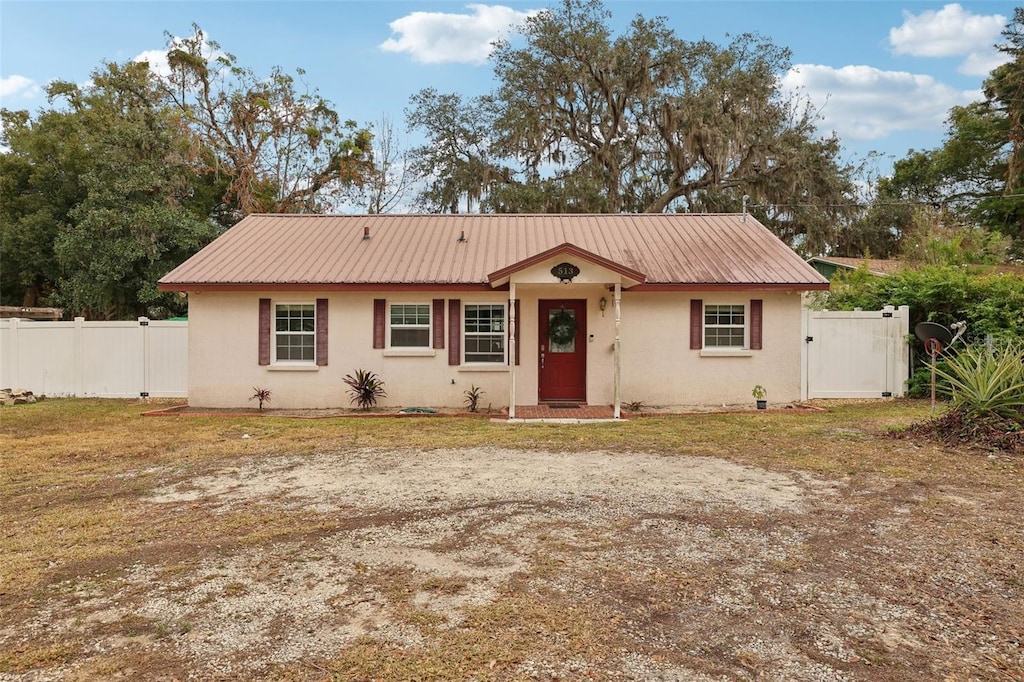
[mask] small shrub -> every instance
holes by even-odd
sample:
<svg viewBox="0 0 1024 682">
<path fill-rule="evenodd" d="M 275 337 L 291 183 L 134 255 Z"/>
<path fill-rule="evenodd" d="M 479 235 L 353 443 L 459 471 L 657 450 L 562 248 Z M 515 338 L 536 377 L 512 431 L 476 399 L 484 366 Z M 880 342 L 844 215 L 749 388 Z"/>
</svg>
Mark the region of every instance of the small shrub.
<svg viewBox="0 0 1024 682">
<path fill-rule="evenodd" d="M 960 411 L 971 417 L 994 415 L 1024 423 L 1024 343 L 1009 342 L 990 351 L 983 345 L 978 344 L 965 346 L 954 356 L 947 359 L 944 368 L 936 368 L 936 374 L 948 381 L 948 388 L 943 385 L 940 389 L 950 392 L 954 410 Z"/>
<path fill-rule="evenodd" d="M 464 401 L 470 412 L 475 413 L 478 411 L 478 404 L 480 399 L 484 392 L 481 388 L 471 384 L 470 388 L 464 391 L 465 401 Z"/>
<path fill-rule="evenodd" d="M 624 407 L 626 411 L 635 413 L 642 411 L 645 405 L 644 401 L 638 400 L 634 401 L 625 402 Z"/>
<path fill-rule="evenodd" d="M 253 389 L 254 393 L 249 400 L 258 400 L 258 407 L 259 411 L 263 411 L 264 403 L 271 401 L 272 392 L 271 389 L 256 386 Z"/>
<path fill-rule="evenodd" d="M 753 387 L 752 391 L 752 395 L 756 400 L 760 401 L 765 399 L 766 393 L 766 389 L 762 385 L 758 384 Z"/>
<path fill-rule="evenodd" d="M 376 405 L 379 399 L 387 396 L 384 386 L 384 382 L 372 371 L 359 369 L 343 378 L 344 383 L 349 386 L 350 402 L 357 405 L 364 410 L 368 410 Z"/>
</svg>

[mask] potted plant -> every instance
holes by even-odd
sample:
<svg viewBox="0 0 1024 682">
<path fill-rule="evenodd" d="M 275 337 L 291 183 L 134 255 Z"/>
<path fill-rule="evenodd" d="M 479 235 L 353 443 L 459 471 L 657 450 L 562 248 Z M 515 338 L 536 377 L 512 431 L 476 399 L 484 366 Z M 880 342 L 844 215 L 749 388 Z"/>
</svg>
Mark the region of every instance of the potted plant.
<svg viewBox="0 0 1024 682">
<path fill-rule="evenodd" d="M 762 385 L 758 384 L 753 387 L 752 394 L 756 401 L 756 407 L 760 410 L 765 410 L 767 406 L 766 395 L 766 390 Z"/>
</svg>

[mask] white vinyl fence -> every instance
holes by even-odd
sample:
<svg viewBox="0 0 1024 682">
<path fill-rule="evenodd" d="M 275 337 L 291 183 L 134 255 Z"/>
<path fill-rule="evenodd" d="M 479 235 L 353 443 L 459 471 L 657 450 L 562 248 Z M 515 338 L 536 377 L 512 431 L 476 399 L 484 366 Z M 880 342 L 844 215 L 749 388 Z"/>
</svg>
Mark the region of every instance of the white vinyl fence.
<svg viewBox="0 0 1024 682">
<path fill-rule="evenodd" d="M 909 306 L 895 308 L 888 306 L 880 311 L 836 311 L 804 310 L 805 344 L 805 389 L 807 398 L 863 398 L 900 397 L 904 395 L 910 370 L 909 347 L 906 339 L 909 334 Z"/>
<path fill-rule="evenodd" d="M 17 319 L 0 319 L 0 387 L 25 389 L 48 396 L 64 396 L 120 398 L 133 397 L 186 397 L 188 378 L 188 330 L 186 321 L 151 321 L 143 317 L 136 321 L 86 321 L 81 317 L 71 322 L 32 321 Z"/>
<path fill-rule="evenodd" d="M 49 396 L 136 397 L 187 397 L 188 371 L 188 322 L 178 321 L 95 322 L 77 318 L 72 322 L 54 322 L 13 319 L 0 320 L 0 388 L 21 388 Z M 903 397 L 909 372 L 909 309 L 905 306 L 877 311 L 804 311 L 804 398 Z"/>
</svg>

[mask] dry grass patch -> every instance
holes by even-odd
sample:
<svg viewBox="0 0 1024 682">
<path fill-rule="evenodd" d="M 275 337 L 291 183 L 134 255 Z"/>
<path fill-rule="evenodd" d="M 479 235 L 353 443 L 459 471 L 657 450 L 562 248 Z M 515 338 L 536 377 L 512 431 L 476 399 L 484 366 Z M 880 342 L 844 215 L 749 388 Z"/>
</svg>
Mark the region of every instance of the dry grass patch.
<svg viewBox="0 0 1024 682">
<path fill-rule="evenodd" d="M 0 466 L 0 670 L 12 679 L 202 678 L 207 679 L 709 679 L 765 676 L 769 679 L 1012 679 L 1024 668 L 1020 518 L 1024 510 L 1024 461 L 987 452 L 952 449 L 913 437 L 893 441 L 885 432 L 928 416 L 928 403 L 916 401 L 830 403 L 828 412 L 645 417 L 619 424 L 506 424 L 477 419 L 142 418 L 149 405 L 134 401 L 52 400 L 2 410 Z"/>
</svg>

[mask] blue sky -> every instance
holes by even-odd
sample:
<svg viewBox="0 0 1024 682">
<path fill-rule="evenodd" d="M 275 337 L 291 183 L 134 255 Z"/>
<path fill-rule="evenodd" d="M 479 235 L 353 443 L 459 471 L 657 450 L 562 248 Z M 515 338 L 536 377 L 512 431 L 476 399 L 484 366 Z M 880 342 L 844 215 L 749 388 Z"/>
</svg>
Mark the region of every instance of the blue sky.
<svg viewBox="0 0 1024 682">
<path fill-rule="evenodd" d="M 155 55 L 166 47 L 164 32 L 189 36 L 194 22 L 244 65 L 264 75 L 276 64 L 291 72 L 298 66 L 306 70 L 305 80 L 331 101 L 342 116 L 368 125 L 386 114 L 404 131 L 404 110 L 411 94 L 424 87 L 470 95 L 486 92 L 493 86 L 491 65 L 486 61 L 487 45 L 510 24 L 551 1 L 478 3 L 445 1 L 239 2 L 65 2 L 0 0 L 0 106 L 33 110 L 46 104 L 41 87 L 53 78 L 85 83 L 91 71 L 102 64 Z M 860 159 L 873 150 L 898 159 L 910 149 L 928 149 L 941 145 L 948 108 L 981 98 L 980 88 L 989 71 L 1003 59 L 992 47 L 1015 8 L 1013 2 L 831 1 L 732 1 L 664 0 L 657 2 L 605 0 L 615 26 L 625 26 L 634 15 L 665 16 L 679 36 L 690 41 L 705 38 L 722 45 L 742 32 L 757 32 L 792 50 L 793 69 L 781 75 L 785 87 L 800 89 L 822 113 L 821 131 L 837 131 L 849 159 Z"/>
</svg>

